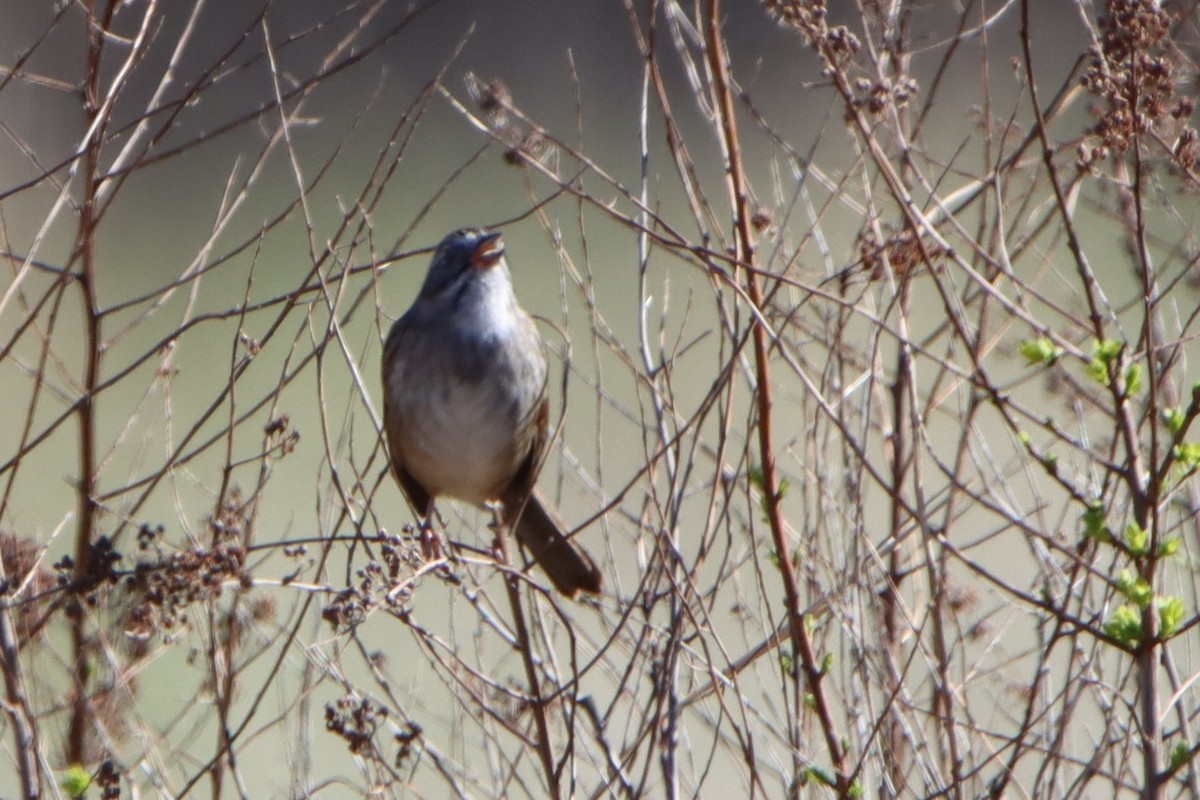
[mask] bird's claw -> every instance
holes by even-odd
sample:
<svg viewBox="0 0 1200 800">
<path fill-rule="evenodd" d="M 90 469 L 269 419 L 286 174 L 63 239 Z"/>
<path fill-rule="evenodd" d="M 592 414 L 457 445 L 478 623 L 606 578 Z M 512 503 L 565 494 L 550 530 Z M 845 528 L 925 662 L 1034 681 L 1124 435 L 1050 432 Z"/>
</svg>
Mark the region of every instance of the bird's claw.
<svg viewBox="0 0 1200 800">
<path fill-rule="evenodd" d="M 420 527 L 418 537 L 419 547 L 424 558 L 428 561 L 437 560 L 443 558 L 443 550 L 441 537 L 427 519 Z"/>
</svg>

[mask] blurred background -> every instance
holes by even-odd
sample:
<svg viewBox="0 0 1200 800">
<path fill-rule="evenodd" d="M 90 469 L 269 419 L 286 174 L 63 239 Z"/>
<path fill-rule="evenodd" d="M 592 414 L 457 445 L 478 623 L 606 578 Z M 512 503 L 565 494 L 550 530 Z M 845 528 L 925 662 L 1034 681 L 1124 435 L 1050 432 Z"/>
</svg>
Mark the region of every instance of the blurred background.
<svg viewBox="0 0 1200 800">
<path fill-rule="evenodd" d="M 119 77 L 116 45 L 128 47 L 142 20 L 135 4 L 117 5 L 115 45 L 101 83 L 122 82 L 108 130 L 127 132 L 140 123 L 155 91 L 162 110 L 150 119 L 155 138 L 144 167 L 122 177 L 124 189 L 109 199 L 96 234 L 100 301 L 112 311 L 113 365 L 167 339 L 180 320 L 228 310 L 244 298 L 275 298 L 309 278 L 315 249 L 328 244 L 380 159 L 396 159 L 395 171 L 370 213 L 370 242 L 338 255 L 339 268 L 378 267 L 349 281 L 351 294 L 372 283 L 371 300 L 385 319 L 372 321 L 370 309 L 347 319 L 372 393 L 378 347 L 365 327 L 384 328 L 411 303 L 429 255 L 388 259 L 433 247 L 447 231 L 468 225 L 503 226 L 520 295 L 530 309 L 576 331 L 587 331 L 563 285 L 559 260 L 584 262 L 597 304 L 620 339 L 635 333 L 639 313 L 637 242 L 623 227 L 586 208 L 590 249 L 581 251 L 578 203 L 506 160 L 503 146 L 476 127 L 483 115 L 470 95 L 467 76 L 503 83 L 520 112 L 559 139 L 584 151 L 616 182 L 632 191 L 641 173 L 642 64 L 632 25 L 644 23 L 646 8 L 611 2 L 560 4 L 517 3 L 498 11 L 490 3 L 355 4 L 333 15 L 324 3 L 291 2 L 223 8 L 158 3 L 136 68 Z M 0 155 L 7 253 L 58 265 L 68 260 L 79 234 L 65 167 L 53 181 L 40 178 L 48 167 L 69 163 L 86 129 L 81 96 L 85 35 L 83 17 L 60 8 L 17 5 L 9 10 L 0 38 L 7 60 L 0 110 L 6 133 Z M 770 130 L 792 149 L 747 147 L 750 172 L 765 187 L 788 155 L 848 166 L 855 158 L 816 57 L 753 2 L 727 6 L 722 26 L 741 87 Z M 191 419 L 214 401 L 230 360 L 237 320 L 215 320 L 172 342 L 172 405 L 181 419 Z M 953 68 L 944 74 L 923 135 L 950 151 L 978 148 L 979 72 Z M 679 59 L 662 59 L 664 84 L 702 184 L 721 186 L 722 154 Z M 1070 3 L 1037 9 L 1038 62 L 1049 86 L 1059 85 L 1089 43 Z M 912 71 L 921 83 L 931 81 L 960 18 L 931 3 L 909 9 L 916 53 Z M 988 31 L 991 101 L 1011 107 L 1022 89 L 1009 61 L 1019 54 L 1016 15 L 999 13 Z M 832 208 L 822 232 L 829 238 L 817 260 L 797 262 L 797 268 L 832 273 L 854 258 L 860 208 Z M 668 154 L 661 120 L 648 120 L 653 210 L 671 223 L 688 215 L 684 190 L 661 177 Z M 47 462 L 36 493 L 56 499 L 25 508 L 23 524 L 52 531 L 73 504 L 72 474 Z M 160 364 L 153 358 L 119 403 L 100 407 L 113 441 Z M 280 91 L 298 108 L 288 135 L 294 156 L 269 140 L 279 132 L 279 111 L 265 111 Z M 691 269 L 664 268 L 655 279 L 673 280 L 680 299 L 701 276 Z M 42 451 L 50 463 L 71 462 L 75 434 L 63 429 L 64 450 Z M 975 63 L 982 48 L 977 36 L 958 45 L 963 63 Z M 474 124 L 440 92 L 422 97 L 434 81 L 477 116 Z M 201 79 L 213 84 L 181 108 L 170 104 Z M 175 281 L 179 285 L 150 310 L 136 301 Z M 189 284 L 180 276 L 223 257 L 207 277 Z M 79 311 L 65 308 L 56 323 L 78 334 Z M 29 381 L 13 378 L 14 408 L 29 396 Z M 293 209 L 300 180 L 306 185 L 307 219 Z M 114 489 L 132 476 L 125 464 L 110 471 Z M 544 221 L 529 217 L 530 207 L 548 199 Z M 678 381 L 707 391 L 711 375 Z M 10 312 L 1 323 L 10 336 L 21 316 Z M 27 279 L 47 286 L 55 278 L 34 272 Z M 82 358 L 64 344 L 61 358 Z M 50 214 L 63 201 L 68 212 Z"/>
<path fill-rule="evenodd" d="M 850 773 L 834 780 L 839 728 L 861 796 L 920 796 L 1015 775 L 1033 796 L 1069 796 L 1094 738 L 1115 737 L 1110 708 L 1088 709 L 1061 747 L 1065 767 L 1047 776 L 1029 754 L 1052 749 L 1004 699 L 1034 689 L 1044 669 L 1077 677 L 1045 628 L 1056 616 L 1029 598 L 1062 580 L 1098 631 L 1120 598 L 1102 575 L 1116 572 L 1116 556 L 1097 554 L 1089 589 L 1067 579 L 1083 500 L 1106 496 L 1109 437 L 1088 426 L 1093 406 L 1027 367 L 1017 343 L 1048 335 L 1081 370 L 1092 356 L 1087 304 L 1039 152 L 1053 149 L 1114 338 L 1139 341 L 1142 285 L 1121 208 L 1127 172 L 1090 183 L 1074 162 L 1098 115 L 1079 82 L 1103 29 L 1091 3 L 1031 3 L 1028 53 L 1017 3 L 831 4 L 821 26 L 846 26 L 860 41 L 850 87 L 884 99 L 870 134 L 944 239 L 928 245 L 910 285 L 896 257 L 911 217 L 880 169 L 825 57 L 787 13 L 824 4 L 725 2 L 720 17 L 757 236 L 755 269 L 768 284 L 766 302 L 752 311 L 736 240 L 707 28 L 709 6 L 662 2 L 134 3 L 8 4 L 0 31 L 0 403 L 0 526 L 8 591 L 25 593 L 7 636 L 9 707 L 30 709 L 41 767 L 22 764 L 19 713 L 9 714 L 0 795 L 17 796 L 31 768 L 50 784 L 110 761 L 127 796 L 760 796 L 799 796 L 809 784 L 849 797 Z M 551 394 L 561 429 L 540 482 L 606 572 L 605 596 L 576 604 L 531 591 L 515 606 L 490 559 L 483 515 L 443 503 L 449 536 L 466 554 L 449 578 L 419 564 L 406 529 L 415 519 L 388 475 L 379 434 L 381 337 L 412 300 L 436 243 L 451 229 L 476 225 L 502 229 L 517 291 L 553 349 Z M 769 323 L 780 505 L 804 603 L 837 682 L 826 714 L 794 643 L 782 644 L 789 614 L 760 463 L 761 383 L 749 338 L 757 314 Z M 1190 341 L 1197 206 L 1185 174 L 1163 171 L 1147 227 L 1165 286 L 1180 293 L 1170 337 Z M 1065 449 L 1078 483 L 1048 481 L 1023 428 Z M 950 604 L 954 645 L 933 645 L 925 612 L 939 595 Z M 1178 52 L 1193 53 L 1195 6 L 1171 4 Z M 1054 146 L 1032 136 L 1031 64 Z M 1096 637 L 1118 683 L 1130 661 Z M 995 416 L 974 416 L 985 387 L 998 387 Z M 987 316 L 988 291 L 1005 297 L 1003 324 Z M 958 312 L 986 333 L 973 340 L 950 323 Z M 922 745 L 925 727 L 945 737 L 935 758 Z M 1138 782 L 1110 765 L 1111 785 L 1131 792 Z M 1177 92 L 1194 94 L 1193 72 L 1179 70 Z M 108 573 L 85 575 L 114 551 Z M 534 643 L 515 632 L 528 616 Z"/>
</svg>

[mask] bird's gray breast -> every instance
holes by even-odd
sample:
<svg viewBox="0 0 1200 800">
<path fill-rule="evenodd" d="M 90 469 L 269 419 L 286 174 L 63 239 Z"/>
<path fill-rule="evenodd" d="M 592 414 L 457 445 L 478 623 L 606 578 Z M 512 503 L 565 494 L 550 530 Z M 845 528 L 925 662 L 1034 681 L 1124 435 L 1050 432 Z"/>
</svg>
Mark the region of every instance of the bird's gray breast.
<svg viewBox="0 0 1200 800">
<path fill-rule="evenodd" d="M 461 323 L 446 327 L 445 320 L 410 321 L 398 342 L 387 382 L 389 414 L 399 414 L 399 441 L 392 444 L 405 469 L 433 495 L 445 495 L 479 505 L 496 498 L 512 478 L 527 455 L 529 437 L 518 435 L 519 426 L 529 423 L 544 393 L 546 368 L 541 342 L 531 320 L 517 307 L 515 317 L 509 308 L 500 323 L 477 312 Z"/>
</svg>

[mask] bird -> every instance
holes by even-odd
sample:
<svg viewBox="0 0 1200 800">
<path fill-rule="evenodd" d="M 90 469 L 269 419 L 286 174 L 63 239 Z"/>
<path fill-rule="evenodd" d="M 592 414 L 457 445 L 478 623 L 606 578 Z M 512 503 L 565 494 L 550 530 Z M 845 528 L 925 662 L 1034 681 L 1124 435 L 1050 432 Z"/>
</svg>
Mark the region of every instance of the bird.
<svg viewBox="0 0 1200 800">
<path fill-rule="evenodd" d="M 436 248 L 423 283 L 411 307 L 391 326 L 383 352 L 384 425 L 393 475 L 415 511 L 422 517 L 421 530 L 427 557 L 438 552 L 438 539 L 432 528 L 437 497 L 446 497 L 494 511 L 503 527 L 511 531 L 560 593 L 573 598 L 577 593 L 600 594 L 603 576 L 587 552 L 565 535 L 556 511 L 534 487 L 550 435 L 546 348 L 533 320 L 516 299 L 501 233 L 478 228 L 464 228 L 448 234 Z"/>
</svg>

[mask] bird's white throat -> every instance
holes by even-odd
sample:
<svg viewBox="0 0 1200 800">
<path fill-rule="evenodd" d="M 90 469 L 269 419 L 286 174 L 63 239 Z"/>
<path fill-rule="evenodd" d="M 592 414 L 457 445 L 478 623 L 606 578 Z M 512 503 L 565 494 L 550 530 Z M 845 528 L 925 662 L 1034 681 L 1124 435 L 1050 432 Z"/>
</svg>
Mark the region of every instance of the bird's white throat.
<svg viewBox="0 0 1200 800">
<path fill-rule="evenodd" d="M 518 324 L 523 313 L 515 296 L 507 267 L 503 262 L 483 273 L 473 276 L 474 280 L 461 299 L 459 307 L 456 311 L 460 324 L 481 338 L 486 337 L 503 339 L 516 334 Z"/>
</svg>

